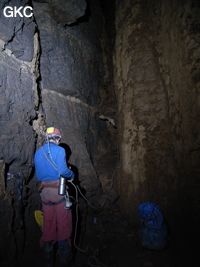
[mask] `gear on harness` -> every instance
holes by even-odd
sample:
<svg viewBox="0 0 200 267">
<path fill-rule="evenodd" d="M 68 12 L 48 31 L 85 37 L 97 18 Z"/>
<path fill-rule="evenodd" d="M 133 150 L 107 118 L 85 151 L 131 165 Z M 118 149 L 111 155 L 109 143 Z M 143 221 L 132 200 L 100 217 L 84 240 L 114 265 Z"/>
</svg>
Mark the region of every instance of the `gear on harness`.
<svg viewBox="0 0 200 267">
<path fill-rule="evenodd" d="M 35 219 L 37 223 L 40 228 L 41 231 L 43 231 L 43 214 L 41 210 L 35 210 L 34 213 Z"/>
<path fill-rule="evenodd" d="M 57 202 L 49 202 L 45 203 L 47 202 L 42 202 L 43 204 L 47 206 L 58 205 L 65 201 L 65 198 L 63 198 Z"/>
<path fill-rule="evenodd" d="M 13 172 L 11 173 L 7 173 L 7 181 L 8 181 L 15 178 L 17 179 L 18 191 L 18 198 L 19 214 L 19 226 L 16 227 L 18 228 L 22 228 L 20 229 L 24 228 L 23 208 L 22 199 L 23 183 L 22 179 L 19 173 L 15 173 Z"/>
<path fill-rule="evenodd" d="M 66 200 L 65 209 L 70 209 L 71 205 L 72 207 L 72 201 L 71 203 L 70 199 L 67 189 L 66 192 L 65 198 Z"/>
<path fill-rule="evenodd" d="M 70 197 L 68 193 L 69 192 L 67 192 L 65 197 L 63 198 L 59 201 L 55 203 L 47 203 L 43 202 L 43 204 L 49 206 L 53 205 L 57 205 L 65 201 L 66 201 L 65 208 L 65 209 L 69 210 L 71 207 L 73 203 L 70 201 Z M 34 216 L 37 223 L 41 230 L 42 232 L 43 230 L 43 214 L 41 210 L 35 210 L 34 212 Z"/>
<path fill-rule="evenodd" d="M 58 190 L 58 194 L 61 195 L 65 195 L 66 193 L 66 178 L 62 177 L 61 175 L 60 177 Z"/>
</svg>

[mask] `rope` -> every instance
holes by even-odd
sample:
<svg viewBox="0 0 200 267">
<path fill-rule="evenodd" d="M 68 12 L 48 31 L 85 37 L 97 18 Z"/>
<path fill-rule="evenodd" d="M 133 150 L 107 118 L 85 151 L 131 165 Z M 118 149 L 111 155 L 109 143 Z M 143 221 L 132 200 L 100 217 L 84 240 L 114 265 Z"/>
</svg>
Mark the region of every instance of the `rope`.
<svg viewBox="0 0 200 267">
<path fill-rule="evenodd" d="M 87 198 L 83 195 L 78 185 L 75 187 L 77 187 L 80 194 L 88 204 L 91 208 L 95 209 L 99 209 L 103 207 L 105 204 L 108 198 L 109 193 L 112 188 L 114 183 L 114 179 L 116 171 L 116 169 L 119 163 L 119 152 L 118 154 L 117 161 L 115 167 L 111 180 L 111 184 L 109 188 L 106 192 L 105 195 L 105 199 L 104 201 L 100 206 L 96 207 L 90 204 L 90 203 Z M 75 186 L 74 183 L 73 186 Z"/>
<path fill-rule="evenodd" d="M 98 261 L 97 257 L 96 257 L 98 254 L 98 250 L 95 250 L 95 251 L 88 245 L 85 250 L 84 250 L 80 248 L 76 245 L 76 241 L 78 222 L 78 206 L 79 202 L 78 197 L 78 191 L 80 194 L 91 208 L 95 209 L 99 209 L 103 207 L 105 204 L 107 200 L 109 193 L 112 188 L 114 183 L 114 179 L 116 171 L 116 169 L 119 163 L 119 153 L 118 151 L 118 155 L 116 164 L 112 177 L 112 181 L 110 186 L 105 195 L 105 199 L 102 205 L 96 207 L 90 204 L 89 200 L 84 196 L 80 189 L 78 185 L 74 185 L 73 182 L 74 181 L 67 181 L 70 182 L 72 184 L 75 189 L 76 193 L 75 203 L 77 204 L 76 207 L 76 221 L 75 228 L 74 241 L 74 245 L 77 250 L 85 254 L 90 250 L 90 253 L 92 253 L 88 260 L 88 263 L 90 267 L 107 267 L 107 266 Z M 91 261 L 93 261 L 96 263 L 91 263 Z M 119 149 L 117 150 L 119 151 Z"/>
<path fill-rule="evenodd" d="M 78 197 L 78 189 L 82 196 L 84 196 L 83 195 L 78 186 L 74 185 L 72 181 L 67 181 L 69 182 L 74 186 L 76 193 L 76 199 L 75 197 L 76 203 L 76 219 L 75 228 L 74 241 L 74 245 L 77 250 L 85 254 L 87 253 L 91 253 L 92 255 L 89 257 L 88 262 L 89 266 L 92 267 L 105 267 L 107 266 L 101 263 L 100 263 L 96 257 L 98 254 L 98 250 L 96 250 L 94 251 L 91 246 L 88 245 L 85 250 L 84 250 L 80 248 L 76 245 L 77 230 L 78 224 L 78 206 L 79 202 Z M 84 197 L 85 201 L 86 200 L 88 204 L 90 202 Z M 92 264 L 91 261 L 94 260 L 95 262 L 95 264 Z M 90 205 L 91 207 L 93 206 L 91 205 Z"/>
</svg>

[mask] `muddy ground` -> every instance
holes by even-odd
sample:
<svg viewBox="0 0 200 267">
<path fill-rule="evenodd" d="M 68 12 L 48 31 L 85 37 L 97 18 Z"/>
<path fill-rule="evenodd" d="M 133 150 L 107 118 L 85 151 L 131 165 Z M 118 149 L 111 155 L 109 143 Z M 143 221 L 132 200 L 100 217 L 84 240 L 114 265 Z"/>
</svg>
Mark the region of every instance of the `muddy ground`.
<svg viewBox="0 0 200 267">
<path fill-rule="evenodd" d="M 76 233 L 76 240 L 72 239 L 73 257 L 73 263 L 71 267 L 199 267 L 200 265 L 198 246 L 193 243 L 193 238 L 189 239 L 183 234 L 178 236 L 176 233 L 172 233 L 170 242 L 164 250 L 160 251 L 153 251 L 145 249 L 141 246 L 138 229 L 131 229 L 126 222 L 120 223 L 121 230 L 116 226 L 116 222 L 115 222 L 109 226 L 110 231 L 99 232 L 101 226 L 97 224 L 92 224 L 84 231 Z M 22 255 L 15 264 L 7 263 L 4 267 L 23 267 L 27 266 L 32 267 L 43 267 L 44 265 L 42 250 L 37 246 L 35 245 L 41 234 L 39 227 L 35 234 L 35 240 L 33 244 L 29 243 L 26 246 Z M 59 267 L 58 261 L 56 262 L 54 267 Z M 118 228 L 118 232 L 114 231 Z"/>
</svg>

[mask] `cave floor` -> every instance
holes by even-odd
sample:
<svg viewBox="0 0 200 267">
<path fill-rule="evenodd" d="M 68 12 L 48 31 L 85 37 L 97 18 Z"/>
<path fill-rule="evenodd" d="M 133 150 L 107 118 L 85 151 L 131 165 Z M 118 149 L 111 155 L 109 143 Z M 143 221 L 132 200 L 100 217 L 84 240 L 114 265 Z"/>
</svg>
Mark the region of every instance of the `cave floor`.
<svg viewBox="0 0 200 267">
<path fill-rule="evenodd" d="M 169 244 L 168 247 L 161 251 L 151 251 L 141 247 L 139 238 L 138 231 L 131 230 L 127 227 L 117 232 L 112 231 L 99 234 L 100 232 L 94 231 L 94 227 L 91 227 L 88 233 L 78 239 L 83 241 L 77 245 L 81 250 L 85 250 L 87 246 L 91 246 L 87 253 L 83 253 L 73 246 L 73 255 L 74 257 L 72 267 L 180 267 L 199 267 L 200 265 L 198 259 L 198 251 L 195 251 L 192 247 L 190 243 L 183 240 L 179 242 L 176 242 L 172 239 Z M 27 266 L 32 267 L 44 267 L 43 257 L 41 249 L 38 247 L 31 249 L 31 243 L 25 249 L 23 255 L 16 265 L 5 265 L 5 267 L 23 267 Z M 56 262 L 55 267 L 61 267 Z M 116 229 L 114 225 L 112 229 Z"/>
<path fill-rule="evenodd" d="M 103 238 L 96 236 L 95 240 L 93 240 L 93 249 L 98 251 L 97 257 L 85 256 L 78 252 L 75 259 L 75 263 L 74 267 L 139 267 L 190 267 L 198 267 L 200 266 L 197 252 L 195 253 L 194 249 L 189 247 L 189 245 L 183 243 L 178 245 L 176 242 L 171 241 L 168 247 L 161 251 L 154 251 L 148 250 L 142 247 L 140 243 L 138 235 L 131 232 L 127 232 L 125 233 L 120 233 L 113 235 L 109 235 Z"/>
</svg>

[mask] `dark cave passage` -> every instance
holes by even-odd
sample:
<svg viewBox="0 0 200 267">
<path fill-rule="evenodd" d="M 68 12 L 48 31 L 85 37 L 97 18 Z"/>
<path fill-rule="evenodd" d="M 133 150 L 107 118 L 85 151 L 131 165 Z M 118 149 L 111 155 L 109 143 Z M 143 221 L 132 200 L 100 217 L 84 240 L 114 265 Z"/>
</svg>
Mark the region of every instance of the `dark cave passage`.
<svg viewBox="0 0 200 267">
<path fill-rule="evenodd" d="M 45 132 L 48 127 L 53 126 L 61 130 L 62 136 L 62 146 L 66 151 L 68 164 L 75 174 L 74 187 L 69 184 L 69 193 L 77 202 L 72 205 L 73 223 L 72 248 L 73 252 L 73 267 L 181 267 L 186 266 L 199 267 L 198 250 L 200 195 L 200 119 L 200 100 L 199 93 L 200 77 L 199 0 L 168 1 L 160 0 L 128 0 L 124 1 L 112 0 L 1 0 L 0 7 L 0 139 L 0 210 L 1 214 L 0 227 L 0 267 L 20 266 L 44 266 L 43 254 L 39 246 L 41 231 L 36 222 L 34 215 L 34 210 L 41 210 L 41 200 L 38 191 L 40 184 L 36 178 L 33 158 L 35 153 L 45 142 Z M 161 207 L 169 229 L 170 240 L 166 248 L 160 251 L 148 250 L 141 246 L 139 231 L 141 222 L 138 213 L 139 204 L 147 202 L 157 203 Z M 84 250 L 91 245 L 90 252 L 82 253 L 78 248 Z M 25 6 L 32 12 L 33 16 L 27 16 Z M 20 12 L 15 11 L 21 7 Z"/>
</svg>

